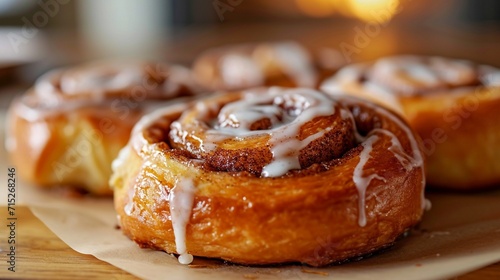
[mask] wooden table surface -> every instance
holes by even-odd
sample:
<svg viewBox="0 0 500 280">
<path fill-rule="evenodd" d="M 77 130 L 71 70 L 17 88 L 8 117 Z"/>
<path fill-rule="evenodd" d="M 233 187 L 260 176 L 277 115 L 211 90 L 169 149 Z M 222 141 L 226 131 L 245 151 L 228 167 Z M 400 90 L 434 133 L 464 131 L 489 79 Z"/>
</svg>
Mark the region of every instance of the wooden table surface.
<svg viewBox="0 0 500 280">
<path fill-rule="evenodd" d="M 74 280 L 83 279 L 138 279 L 138 278 L 124 271 L 109 264 L 99 260 L 92 256 L 81 254 L 73 250 L 62 241 L 39 220 L 32 213 L 27 207 L 17 207 L 16 211 L 17 219 L 16 240 L 17 246 L 16 253 L 17 257 L 16 262 L 16 272 L 9 272 L 5 263 L 5 252 L 2 252 L 0 276 L 1 279 L 70 279 Z M 456 278 L 461 280 L 484 279 L 500 279 L 500 262 Z M 0 231 L 0 235 L 3 243 L 6 239 L 8 227 L 2 226 Z M 2 250 L 5 248 L 2 244 Z"/>
</svg>

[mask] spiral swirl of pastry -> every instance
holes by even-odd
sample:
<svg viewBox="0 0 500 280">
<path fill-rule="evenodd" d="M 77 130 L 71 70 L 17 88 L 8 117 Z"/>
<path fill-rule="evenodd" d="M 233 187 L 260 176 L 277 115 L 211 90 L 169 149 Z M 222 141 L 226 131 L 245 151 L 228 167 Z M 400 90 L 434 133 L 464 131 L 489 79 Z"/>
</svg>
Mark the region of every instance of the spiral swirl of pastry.
<svg viewBox="0 0 500 280">
<path fill-rule="evenodd" d="M 423 161 L 418 142 L 404 121 L 386 110 L 365 101 L 344 97 L 334 100 L 317 91 L 309 89 L 285 89 L 277 87 L 222 94 L 200 100 L 194 103 L 170 106 L 143 117 L 135 127 L 129 144 L 114 162 L 111 183 L 115 191 L 115 204 L 123 232 L 141 246 L 155 248 L 178 254 L 180 263 L 192 262 L 192 255 L 219 258 L 243 264 L 261 264 L 299 262 L 319 266 L 365 254 L 388 245 L 421 218 L 424 201 Z M 318 238 L 328 239 L 327 245 L 317 243 Z"/>
<path fill-rule="evenodd" d="M 316 87 L 319 81 L 319 72 L 315 64 L 314 59 L 308 50 L 298 43 L 285 41 L 287 42 L 281 42 L 237 45 L 209 50 L 201 54 L 195 61 L 193 67 L 194 74 L 198 82 L 208 88 L 215 90 L 238 90 L 267 85 L 301 87 Z"/>
<path fill-rule="evenodd" d="M 40 77 L 28 92 L 13 102 L 9 110 L 8 133 L 6 145 L 14 163 L 20 166 L 20 175 L 26 180 L 41 186 L 51 187 L 56 185 L 73 186 L 95 194 L 111 194 L 108 182 L 111 170 L 110 165 L 120 148 L 126 144 L 132 127 L 143 114 L 177 97 L 191 96 L 199 93 L 199 89 L 192 81 L 190 71 L 180 66 L 149 62 L 95 62 L 64 69 L 53 70 Z"/>
<path fill-rule="evenodd" d="M 265 177 L 281 176 L 291 169 L 305 168 L 313 164 L 337 158 L 354 145 L 353 121 L 345 117 L 347 112 L 323 95 L 312 90 L 303 89 L 284 91 L 273 87 L 264 94 L 258 90 L 226 96 L 227 100 L 219 97 L 207 100 L 185 114 L 172 125 L 170 134 L 172 147 L 188 151 L 200 159 L 204 159 L 209 168 L 219 171 L 245 171 Z M 206 126 L 213 121 L 213 126 Z"/>
<path fill-rule="evenodd" d="M 32 109 L 38 111 L 42 114 L 49 111 L 70 110 L 77 107 L 109 105 L 109 102 L 114 101 L 118 98 L 129 98 L 138 103 L 144 100 L 163 100 L 181 96 L 189 96 L 201 90 L 193 81 L 189 70 L 181 66 L 149 62 L 102 62 L 93 62 L 69 68 L 52 70 L 39 78 L 31 91 L 26 94 L 22 100 L 27 110 Z M 136 103 L 130 106 L 138 106 Z"/>
<path fill-rule="evenodd" d="M 345 67 L 320 86 L 324 91 L 334 96 L 347 94 L 369 99 L 401 114 L 418 133 L 423 140 L 427 159 L 427 178 L 430 185 L 434 187 L 465 190 L 492 187 L 500 183 L 500 165 L 498 161 L 500 150 L 492 148 L 500 145 L 500 116 L 495 108 L 500 107 L 500 69 L 467 61 L 440 57 L 414 56 L 396 56 L 383 58 L 371 63 L 362 63 Z"/>
<path fill-rule="evenodd" d="M 408 55 L 382 58 L 372 63 L 359 63 L 342 68 L 337 74 L 323 83 L 320 87 L 327 92 L 333 94 L 353 93 L 386 105 L 397 111 L 402 112 L 402 108 L 398 97 L 406 97 L 410 98 L 418 96 L 435 95 L 446 91 L 459 92 L 466 88 L 481 86 L 487 87 L 500 85 L 500 71 L 490 66 L 479 66 L 467 60 L 459 60 L 440 57 L 412 56 Z"/>
</svg>

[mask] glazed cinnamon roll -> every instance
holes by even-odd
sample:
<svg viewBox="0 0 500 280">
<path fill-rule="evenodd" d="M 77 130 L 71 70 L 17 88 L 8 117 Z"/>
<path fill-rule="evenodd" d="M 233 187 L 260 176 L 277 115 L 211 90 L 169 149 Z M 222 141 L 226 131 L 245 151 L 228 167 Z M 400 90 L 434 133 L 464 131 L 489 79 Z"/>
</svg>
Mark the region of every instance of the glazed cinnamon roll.
<svg viewBox="0 0 500 280">
<path fill-rule="evenodd" d="M 440 57 L 406 56 L 397 56 L 380 59 L 372 63 L 363 63 L 345 67 L 322 85 L 322 89 L 331 94 L 335 95 L 347 93 L 367 98 L 384 105 L 401 114 L 420 135 L 423 140 L 424 152 L 427 157 L 427 180 L 430 186 L 451 189 L 473 190 L 494 186 L 500 183 L 500 140 L 500 114 L 497 109 L 500 105 L 500 70 L 493 67 L 475 64 L 470 61 L 451 59 Z"/>
<path fill-rule="evenodd" d="M 180 66 L 173 66 L 162 63 L 108 62 L 96 62 L 75 67 L 51 71 L 39 78 L 33 88 L 20 98 L 13 102 L 9 111 L 7 147 L 13 162 L 19 169 L 20 176 L 27 181 L 43 187 L 62 186 L 71 186 L 97 195 L 112 194 L 108 184 L 111 173 L 111 163 L 123 146 L 127 143 L 132 127 L 142 114 L 154 108 L 158 102 L 165 102 L 181 96 L 191 96 L 200 90 L 193 85 L 190 71 Z"/>
<path fill-rule="evenodd" d="M 388 246 L 420 220 L 423 212 L 424 169 L 421 151 L 412 131 L 403 120 L 387 110 L 367 102 L 347 97 L 332 99 L 317 91 L 303 88 L 289 89 L 274 87 L 222 94 L 203 99 L 191 104 L 182 104 L 166 107 L 142 118 L 134 128 L 130 142 L 114 162 L 111 183 L 115 192 L 115 206 L 123 232 L 142 247 L 154 248 L 179 255 L 180 263 L 189 264 L 195 256 L 217 258 L 241 264 L 270 264 L 296 262 L 321 266 L 363 255 Z"/>
<path fill-rule="evenodd" d="M 261 43 L 234 45 L 211 49 L 202 53 L 195 61 L 193 65 L 194 76 L 199 83 L 205 87 L 214 90 L 239 90 L 260 86 L 317 87 L 322 79 L 331 75 L 346 62 L 338 51 L 328 48 L 324 48 L 313 51 L 307 49 L 298 43 L 291 41 L 283 41 L 285 42 Z"/>
</svg>

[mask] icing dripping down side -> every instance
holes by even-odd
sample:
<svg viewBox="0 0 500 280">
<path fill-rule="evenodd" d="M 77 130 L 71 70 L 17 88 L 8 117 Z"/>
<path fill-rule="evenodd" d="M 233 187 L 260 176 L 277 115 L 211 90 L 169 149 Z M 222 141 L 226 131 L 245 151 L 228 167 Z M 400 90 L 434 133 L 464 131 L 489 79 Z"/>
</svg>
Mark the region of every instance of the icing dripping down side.
<svg viewBox="0 0 500 280">
<path fill-rule="evenodd" d="M 420 164 L 422 164 L 417 160 L 413 159 L 411 156 L 404 152 L 403 148 L 398 138 L 391 132 L 386 130 L 379 129 L 375 130 L 386 135 L 390 137 L 391 139 L 391 145 L 388 150 L 393 153 L 396 158 L 403 167 L 408 172 L 412 170 Z"/>
<path fill-rule="evenodd" d="M 417 142 L 411 131 L 409 127 L 402 122 L 398 117 L 389 113 L 384 109 L 371 106 L 378 112 L 386 116 L 394 122 L 401 128 L 404 130 L 410 143 L 413 155 L 412 166 L 415 167 L 420 167 L 422 180 L 421 181 L 422 188 L 421 197 L 421 205 L 422 209 L 426 209 L 425 188 L 425 176 L 424 161 Z"/>
<path fill-rule="evenodd" d="M 363 150 L 360 154 L 360 160 L 353 173 L 353 180 L 358 191 L 359 199 L 358 203 L 359 209 L 358 224 L 362 227 L 366 225 L 366 214 L 365 210 L 366 190 L 374 178 L 385 182 L 385 179 L 377 174 L 363 175 L 364 167 L 369 159 L 371 151 L 373 150 L 373 144 L 381 137 L 378 135 L 384 135 L 390 137 L 391 145 L 388 149 L 408 173 L 415 168 L 420 168 L 422 173 L 422 180 L 421 205 L 422 209 L 429 210 L 431 206 L 429 200 L 425 199 L 425 186 L 424 161 L 417 142 L 408 126 L 403 123 L 400 119 L 382 108 L 360 100 L 352 98 L 352 101 L 358 102 L 362 102 L 367 106 L 374 110 L 379 114 L 388 118 L 404 131 L 410 144 L 412 155 L 407 154 L 404 150 L 402 145 L 398 137 L 388 130 L 382 129 L 375 129 L 366 137 L 362 137 L 357 134 L 358 141 L 362 142 Z"/>
<path fill-rule="evenodd" d="M 190 264 L 193 260 L 193 256 L 187 252 L 186 241 L 186 226 L 189 221 L 191 215 L 194 199 L 194 195 L 196 191 L 192 179 L 184 178 L 178 181 L 170 192 L 169 199 L 170 210 L 175 239 L 176 250 L 179 255 L 178 260 L 181 264 Z"/>
<path fill-rule="evenodd" d="M 373 179 L 381 180 L 385 182 L 386 180 L 382 177 L 376 174 L 371 174 L 367 176 L 363 174 L 364 168 L 370 157 L 370 153 L 371 153 L 373 149 L 373 144 L 380 138 L 376 135 L 372 135 L 365 140 L 361 145 L 363 146 L 363 151 L 359 154 L 360 160 L 354 170 L 353 175 L 353 180 L 358 191 L 358 223 L 360 227 L 364 227 L 367 223 L 366 218 L 366 211 L 365 207 L 366 195 L 366 190 L 370 184 Z"/>
</svg>

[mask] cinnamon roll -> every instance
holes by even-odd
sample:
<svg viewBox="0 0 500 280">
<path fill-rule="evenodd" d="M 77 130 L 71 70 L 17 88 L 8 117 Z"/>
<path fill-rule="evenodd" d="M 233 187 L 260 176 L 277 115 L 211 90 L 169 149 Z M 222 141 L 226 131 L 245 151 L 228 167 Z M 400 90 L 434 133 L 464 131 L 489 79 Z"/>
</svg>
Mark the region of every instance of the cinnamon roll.
<svg viewBox="0 0 500 280">
<path fill-rule="evenodd" d="M 114 172 L 110 182 L 114 189 L 115 206 L 123 232 L 141 246 L 178 254 L 180 263 L 189 264 L 195 256 L 218 258 L 236 263 L 253 265 L 298 262 L 314 266 L 321 266 L 363 255 L 388 246 L 421 219 L 425 202 L 423 195 L 425 182 L 423 160 L 419 144 L 412 131 L 402 119 L 378 105 L 348 97 L 331 98 L 315 90 L 302 88 L 288 89 L 272 87 L 215 95 L 190 104 L 178 104 L 160 109 L 142 118 L 134 128 L 130 141 L 113 163 Z"/>
<path fill-rule="evenodd" d="M 214 90 L 238 90 L 261 86 L 311 87 L 315 89 L 319 84 L 320 80 L 333 74 L 345 61 L 340 53 L 334 49 L 324 48 L 312 51 L 293 41 L 286 41 L 282 42 L 276 42 L 234 45 L 211 49 L 202 53 L 195 61 L 193 65 L 194 76 L 199 83 L 205 87 Z"/>
<path fill-rule="evenodd" d="M 423 140 L 424 153 L 427 157 L 427 180 L 430 186 L 449 189 L 474 190 L 494 186 L 500 183 L 500 143 L 500 114 L 496 108 L 500 108 L 500 69 L 489 66 L 478 65 L 470 61 L 436 57 L 414 56 L 394 56 L 380 59 L 372 63 L 363 63 L 345 67 L 330 79 L 324 82 L 321 88 L 328 93 L 335 95 L 346 93 L 367 98 L 386 106 L 404 116 L 412 127 L 416 130 Z"/>
<path fill-rule="evenodd" d="M 127 143 L 132 127 L 142 114 L 154 108 L 158 102 L 165 102 L 181 96 L 189 96 L 199 92 L 192 81 L 190 71 L 180 66 L 173 66 L 162 63 L 116 62 L 96 62 L 70 68 L 54 70 L 40 77 L 32 89 L 12 103 L 8 115 L 8 136 L 6 144 L 14 164 L 22 168 L 18 169 L 21 177 L 27 181 L 43 187 L 60 186 L 71 186 L 98 195 L 112 194 L 108 183 L 111 173 L 111 162 L 117 156 L 120 149 Z"/>
</svg>

